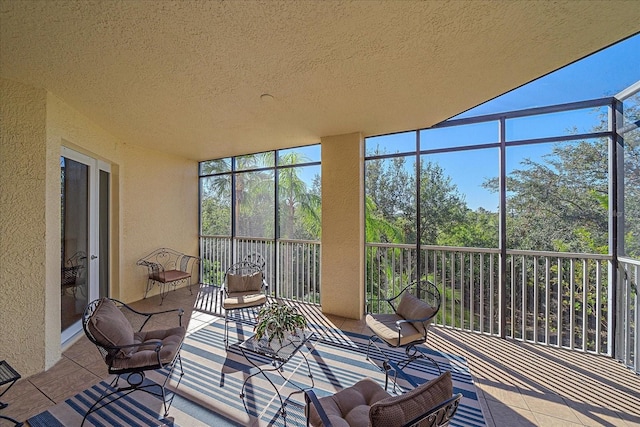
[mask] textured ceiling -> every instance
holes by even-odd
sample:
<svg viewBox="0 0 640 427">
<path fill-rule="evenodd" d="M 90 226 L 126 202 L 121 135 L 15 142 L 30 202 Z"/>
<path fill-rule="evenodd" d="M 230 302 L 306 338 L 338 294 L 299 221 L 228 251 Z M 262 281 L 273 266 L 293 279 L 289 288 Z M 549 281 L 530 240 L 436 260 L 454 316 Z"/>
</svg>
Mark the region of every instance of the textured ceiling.
<svg viewBox="0 0 640 427">
<path fill-rule="evenodd" d="M 0 76 L 51 91 L 125 143 L 145 146 L 198 160 L 320 142 L 320 137 L 355 132 L 372 135 L 430 126 L 640 31 L 640 2 L 636 1 L 178 1 L 44 1 L 0 0 Z"/>
</svg>

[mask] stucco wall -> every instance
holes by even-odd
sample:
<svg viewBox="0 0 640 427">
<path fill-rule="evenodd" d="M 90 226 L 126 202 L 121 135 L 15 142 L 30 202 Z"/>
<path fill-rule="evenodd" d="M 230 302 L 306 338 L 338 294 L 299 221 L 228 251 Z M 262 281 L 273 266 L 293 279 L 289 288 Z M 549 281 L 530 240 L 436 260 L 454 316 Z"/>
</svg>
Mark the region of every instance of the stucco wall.
<svg viewBox="0 0 640 427">
<path fill-rule="evenodd" d="M 363 221 L 364 215 L 363 198 L 364 142 L 360 133 L 322 138 L 322 241 L 321 302 L 322 312 L 360 320 L 364 311 L 364 232 Z"/>
<path fill-rule="evenodd" d="M 111 295 L 125 302 L 137 301 L 143 297 L 147 271 L 135 264 L 138 259 L 156 248 L 166 246 L 195 255 L 198 255 L 198 185 L 197 162 L 138 147 L 134 144 L 121 142 L 59 99 L 50 94 L 49 120 L 47 128 L 49 145 L 65 145 L 111 164 L 112 185 L 111 260 L 113 264 L 111 279 Z"/>
<path fill-rule="evenodd" d="M 46 172 L 47 167 L 46 126 L 46 92 L 2 79 L 0 83 L 0 171 L 0 359 L 5 359 L 24 376 L 47 368 L 57 356 L 56 350 L 60 348 L 59 337 L 60 320 L 47 323 L 51 310 L 45 289 L 47 257 L 46 202 Z M 52 341 L 53 332 L 57 326 L 58 342 Z"/>
<path fill-rule="evenodd" d="M 135 266 L 136 260 L 161 245 L 198 255 L 198 191 L 197 162 L 138 147 L 131 143 L 124 143 L 53 94 L 0 78 L 0 139 L 0 287 L 0 359 L 6 359 L 25 377 L 46 370 L 58 361 L 61 355 L 60 330 L 60 150 L 63 145 L 111 164 L 112 191 L 111 242 L 111 295 L 128 302 L 142 298 L 146 281 L 143 269 Z"/>
<path fill-rule="evenodd" d="M 119 172 L 125 161 L 122 154 L 122 144 L 119 140 L 53 94 L 49 93 L 48 98 L 47 121 L 47 145 L 54 158 L 48 164 L 52 170 L 49 175 L 51 186 L 47 193 L 52 196 L 59 216 L 59 185 L 60 168 L 59 159 L 61 146 L 65 146 L 74 150 L 103 161 L 111 165 L 112 189 L 113 193 L 111 203 L 111 256 L 112 266 L 110 275 L 112 292 L 119 289 L 119 282 L 120 278 L 117 252 L 120 233 L 119 227 L 120 207 L 118 196 L 119 192 Z M 51 251 L 55 251 L 59 258 L 60 232 L 59 228 L 60 220 L 58 216 L 57 222 L 49 225 L 51 232 L 56 238 L 52 245 Z M 59 271 L 59 259 L 55 258 L 55 271 Z M 55 316 L 60 317 L 58 310 Z"/>
<path fill-rule="evenodd" d="M 134 301 L 142 298 L 146 284 L 147 272 L 145 268 L 136 265 L 136 261 L 159 247 L 168 247 L 192 255 L 198 256 L 198 179 L 197 162 L 127 145 L 125 149 L 126 167 L 122 174 L 122 194 L 121 201 L 124 207 L 122 220 L 121 257 L 122 279 L 120 297 L 125 301 Z M 150 295 L 158 294 L 158 288 L 154 287 Z"/>
</svg>

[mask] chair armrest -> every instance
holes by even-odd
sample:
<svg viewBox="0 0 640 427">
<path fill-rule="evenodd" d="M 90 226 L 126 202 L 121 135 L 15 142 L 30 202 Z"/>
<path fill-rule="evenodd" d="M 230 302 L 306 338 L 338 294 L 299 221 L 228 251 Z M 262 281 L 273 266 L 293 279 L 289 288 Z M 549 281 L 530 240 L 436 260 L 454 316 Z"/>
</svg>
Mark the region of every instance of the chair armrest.
<svg viewBox="0 0 640 427">
<path fill-rule="evenodd" d="M 148 276 L 153 279 L 153 278 L 158 279 L 160 275 L 165 272 L 165 268 L 162 264 L 145 260 L 139 260 L 135 265 L 143 266 L 147 267 L 148 271 Z"/>
<path fill-rule="evenodd" d="M 184 272 L 189 273 L 193 275 L 193 270 L 195 266 L 199 264 L 201 259 L 199 257 L 187 255 L 181 255 L 179 262 L 179 269 Z"/>
<path fill-rule="evenodd" d="M 149 351 L 153 351 L 155 354 L 155 366 L 161 368 L 165 365 L 162 362 L 160 353 L 164 346 L 163 341 L 156 339 L 146 341 L 143 343 L 136 343 L 119 346 L 106 346 L 96 343 L 95 343 L 98 347 L 102 347 L 106 351 L 105 360 L 110 370 L 112 369 L 115 361 L 120 357 L 116 357 L 121 351 L 129 348 L 136 349 L 142 346 L 148 346 L 155 345 L 154 349 L 146 349 Z M 132 367 L 136 368 L 137 366 Z"/>
<path fill-rule="evenodd" d="M 309 389 L 310 390 L 304 390 L 306 407 L 305 405 L 306 426 L 309 426 L 310 405 L 312 405 L 316 410 L 321 419 L 323 427 L 332 427 L 332 424 L 329 419 L 328 416 L 321 405 L 316 395 L 313 390 Z"/>
<path fill-rule="evenodd" d="M 148 320 L 150 320 L 152 316 L 163 314 L 172 313 L 177 313 L 178 319 L 178 326 L 182 326 L 182 318 L 184 314 L 185 310 L 181 308 L 175 308 L 177 309 L 172 309 L 161 311 L 149 313 L 142 313 L 143 315 L 148 316 L 148 318 L 140 328 L 139 331 L 141 331 L 143 327 L 144 327 Z"/>
<path fill-rule="evenodd" d="M 401 427 L 410 427 L 419 425 L 421 421 L 428 420 L 430 425 L 448 425 L 448 421 L 452 419 L 457 411 L 462 395 L 463 394 L 459 393 L 452 396 L 452 397 L 431 409 L 429 411 L 405 424 Z"/>
<path fill-rule="evenodd" d="M 125 316 L 129 321 L 135 331 L 140 332 L 151 318 L 156 315 L 171 313 L 177 313 L 179 326 L 182 326 L 182 317 L 184 313 L 184 309 L 180 308 L 166 310 L 153 312 L 142 312 L 134 309 L 126 304 L 116 300 L 114 300 L 119 306 Z"/>
</svg>

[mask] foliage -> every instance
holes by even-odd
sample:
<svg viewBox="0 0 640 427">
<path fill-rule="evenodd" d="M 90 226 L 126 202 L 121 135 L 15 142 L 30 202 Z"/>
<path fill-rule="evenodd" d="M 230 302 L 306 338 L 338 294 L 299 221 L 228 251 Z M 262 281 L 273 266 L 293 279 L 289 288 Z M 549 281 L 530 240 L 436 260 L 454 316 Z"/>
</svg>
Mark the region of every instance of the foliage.
<svg viewBox="0 0 640 427">
<path fill-rule="evenodd" d="M 281 345 L 286 332 L 294 333 L 297 330 L 303 329 L 308 325 L 305 317 L 297 311 L 295 307 L 279 303 L 273 303 L 262 306 L 258 312 L 257 323 L 254 329 L 256 339 L 260 339 L 267 336 L 270 344 L 275 338 Z"/>
<path fill-rule="evenodd" d="M 273 238 L 275 234 L 274 212 L 275 178 L 273 167 L 274 161 L 274 152 L 235 157 L 235 173 L 231 174 L 231 162 L 220 160 L 201 163 L 201 173 L 208 176 L 201 177 L 201 227 L 203 235 L 231 235 L 232 199 L 236 218 L 236 232 L 238 236 Z M 281 238 L 319 240 L 321 228 L 321 200 L 318 176 L 314 181 L 313 189 L 309 189 L 307 184 L 300 176 L 304 168 L 292 166 L 309 161 L 303 155 L 291 151 L 279 159 L 280 168 L 278 175 L 279 212 L 280 234 Z"/>
<path fill-rule="evenodd" d="M 441 233 L 436 244 L 443 246 L 470 247 L 487 248 L 493 248 L 498 246 L 498 214 L 480 208 L 475 211 L 467 209 L 464 215 L 464 219 L 460 222 L 453 224 L 446 233 Z"/>
<path fill-rule="evenodd" d="M 424 244 L 436 244 L 448 235 L 451 229 L 457 226 L 465 226 L 465 213 L 467 209 L 464 196 L 460 194 L 457 187 L 452 181 L 450 177 L 445 175 L 443 168 L 434 162 L 422 162 L 420 175 L 421 179 L 419 195 L 421 214 L 421 235 L 419 241 Z"/>
</svg>

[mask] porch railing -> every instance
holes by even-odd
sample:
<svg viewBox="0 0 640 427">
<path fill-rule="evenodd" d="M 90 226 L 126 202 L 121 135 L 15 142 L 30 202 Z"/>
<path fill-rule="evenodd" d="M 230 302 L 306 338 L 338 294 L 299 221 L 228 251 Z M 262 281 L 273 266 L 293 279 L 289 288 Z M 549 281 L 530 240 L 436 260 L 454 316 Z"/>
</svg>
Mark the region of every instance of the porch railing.
<svg viewBox="0 0 640 427">
<path fill-rule="evenodd" d="M 499 336 L 501 315 L 506 316 L 504 336 L 523 341 L 593 353 L 610 355 L 610 325 L 608 273 L 610 257 L 601 255 L 508 250 L 505 282 L 506 313 L 500 313 L 500 255 L 498 249 L 422 246 L 419 251 L 413 245 L 366 244 L 367 268 L 366 281 L 369 310 L 380 312 L 388 309 L 384 299 L 397 293 L 403 285 L 419 277 L 427 278 L 436 284 L 441 291 L 442 306 L 435 323 L 442 326 Z M 421 257 L 422 270 L 419 275 L 416 270 L 418 256 Z"/>
<path fill-rule="evenodd" d="M 240 261 L 249 255 L 256 253 L 261 254 L 265 261 L 265 275 L 270 294 L 276 297 L 314 304 L 320 304 L 320 242 L 300 240 L 273 240 L 246 238 L 235 238 L 220 236 L 200 236 L 200 253 L 202 258 L 201 271 L 202 282 L 209 285 L 220 285 L 224 279 L 224 273 L 233 262 Z"/>
<path fill-rule="evenodd" d="M 442 308 L 436 320 L 437 325 L 491 335 L 507 337 L 521 341 L 611 356 L 613 352 L 612 306 L 610 281 L 611 258 L 605 255 L 507 250 L 505 285 L 505 313 L 500 312 L 500 254 L 498 249 L 422 246 L 418 251 L 415 245 L 366 244 L 366 282 L 367 311 L 382 312 L 389 309 L 383 299 L 397 293 L 402 286 L 419 277 L 426 277 L 437 285 L 442 295 Z M 205 236 L 201 238 L 202 283 L 221 285 L 226 270 L 232 262 L 252 253 L 260 253 L 266 260 L 266 273 L 271 295 L 300 302 L 320 304 L 320 242 L 311 241 L 246 239 L 233 239 L 226 237 Z M 640 322 L 637 287 L 640 276 L 640 261 L 621 259 L 618 266 L 617 339 L 621 349 L 614 356 L 640 372 L 640 343 L 637 326 Z M 421 256 L 421 273 L 416 272 L 418 256 Z M 505 318 L 505 330 L 500 329 L 503 314 Z"/>
</svg>

